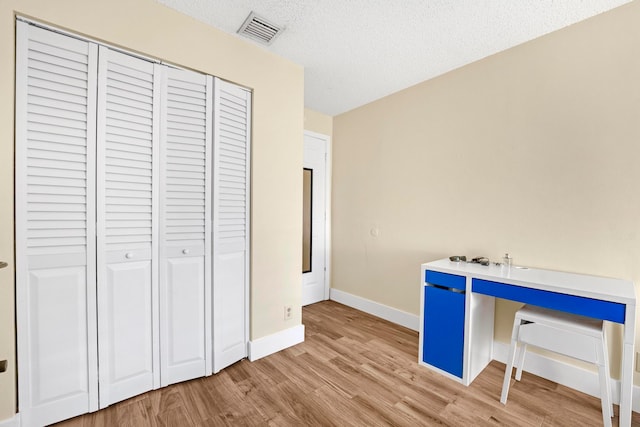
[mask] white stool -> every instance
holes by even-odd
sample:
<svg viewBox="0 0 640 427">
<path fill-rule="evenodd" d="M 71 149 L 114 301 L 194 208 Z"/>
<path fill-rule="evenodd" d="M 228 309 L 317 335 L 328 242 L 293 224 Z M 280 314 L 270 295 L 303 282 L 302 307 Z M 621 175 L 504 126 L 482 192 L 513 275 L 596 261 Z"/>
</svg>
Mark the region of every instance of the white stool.
<svg viewBox="0 0 640 427">
<path fill-rule="evenodd" d="M 604 426 L 611 426 L 611 418 L 613 414 L 606 338 L 603 328 L 603 321 L 573 314 L 526 305 L 516 313 L 513 327 L 510 350 L 505 373 L 501 397 L 501 403 L 506 404 L 517 345 L 521 343 L 517 366 L 516 381 L 520 381 L 527 345 L 532 345 L 588 362 L 596 364 L 599 372 L 603 419 Z"/>
</svg>

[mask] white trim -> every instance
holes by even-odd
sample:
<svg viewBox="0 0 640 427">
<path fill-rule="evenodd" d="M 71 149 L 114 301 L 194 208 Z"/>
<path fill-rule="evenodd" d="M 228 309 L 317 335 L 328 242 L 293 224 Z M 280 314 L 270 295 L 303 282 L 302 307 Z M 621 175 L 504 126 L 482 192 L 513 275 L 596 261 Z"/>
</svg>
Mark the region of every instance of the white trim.
<svg viewBox="0 0 640 427">
<path fill-rule="evenodd" d="M 419 332 L 420 320 L 419 316 L 367 299 L 337 289 L 332 288 L 330 294 L 330 299 L 353 308 L 357 309 L 410 329 Z"/>
<path fill-rule="evenodd" d="M 96 222 L 97 217 L 96 194 L 96 162 L 98 87 L 98 45 L 89 42 L 88 49 L 87 103 L 86 172 L 86 187 L 87 191 L 86 210 L 86 274 L 87 291 L 86 298 L 87 315 L 88 371 L 88 382 L 89 412 L 99 410 L 99 385 L 98 355 L 97 274 L 97 245 Z"/>
<path fill-rule="evenodd" d="M 204 296 L 205 308 L 205 376 L 212 375 L 214 354 L 213 347 L 213 275 L 212 268 L 213 262 L 212 258 L 213 252 L 212 248 L 213 242 L 212 224 L 213 210 L 213 188 L 212 184 L 213 174 L 213 147 L 215 144 L 213 131 L 214 111 L 214 78 L 210 75 L 206 75 L 206 89 L 205 148 L 205 244 L 204 256 L 205 276 Z"/>
<path fill-rule="evenodd" d="M 300 343 L 304 342 L 305 325 L 298 325 L 293 327 L 249 342 L 248 347 L 249 360 L 253 362 L 264 357 Z"/>
<path fill-rule="evenodd" d="M 332 243 L 331 241 L 332 231 L 331 227 L 332 223 L 331 211 L 332 213 L 332 206 L 331 202 L 332 198 L 332 140 L 330 136 L 326 136 L 326 151 L 325 174 L 326 181 L 325 184 L 325 208 L 326 212 L 325 217 L 325 299 L 330 299 L 331 280 L 331 253 Z"/>
<path fill-rule="evenodd" d="M 332 141 L 331 136 L 311 131 L 305 130 L 304 135 L 323 140 L 325 144 L 325 240 L 324 244 L 325 254 L 325 279 L 324 300 L 330 299 L 331 285 L 330 279 L 331 275 L 331 211 L 332 189 Z"/>
<path fill-rule="evenodd" d="M 11 418 L 9 418 L 4 420 L 0 420 L 0 427 L 20 427 L 21 424 L 20 419 L 20 414 L 16 414 Z"/>
<path fill-rule="evenodd" d="M 528 351 L 525 360 L 524 371 L 528 372 L 565 386 L 595 397 L 600 398 L 600 393 L 599 380 L 597 372 L 588 370 L 582 368 L 559 360 L 553 359 L 547 356 Z M 493 359 L 505 363 L 508 357 L 509 349 L 509 344 L 501 342 L 494 341 L 493 348 Z M 620 399 L 620 380 L 611 378 L 612 394 L 612 402 L 619 405 Z M 632 411 L 640 412 L 640 386 L 634 385 L 632 404 Z"/>
<path fill-rule="evenodd" d="M 158 184 L 152 188 L 152 297 L 152 323 L 154 326 L 152 332 L 153 389 L 157 389 L 161 387 L 161 353 L 159 324 L 161 324 L 159 309 L 160 305 L 160 252 L 159 247 L 160 243 L 160 192 L 159 188 L 160 178 L 161 153 L 160 144 L 160 120 L 153 120 L 152 127 L 152 182 Z M 154 64 L 153 73 L 153 81 L 154 93 L 152 117 L 159 118 L 161 113 L 163 72 L 160 64 Z"/>
<path fill-rule="evenodd" d="M 238 87 L 248 92 L 247 129 L 246 154 L 246 205 L 245 209 L 246 219 L 245 261 L 244 302 L 244 341 L 248 353 L 249 350 L 250 336 L 251 302 L 250 298 L 251 294 L 252 278 L 251 268 L 252 252 L 252 227 L 253 223 L 252 206 L 252 187 L 253 167 L 252 163 L 253 137 L 253 92 L 252 90 L 232 82 L 227 82 L 234 84 Z M 217 126 L 215 119 L 214 126 Z M 304 341 L 304 332 L 302 335 Z M 212 215 L 214 213 L 212 208 Z"/>
<path fill-rule="evenodd" d="M 26 252 L 27 220 L 26 210 L 27 187 L 26 177 L 27 163 L 26 133 L 27 115 L 27 76 L 29 27 L 26 23 L 16 22 L 15 112 L 15 188 L 14 192 L 15 198 L 14 206 L 15 212 L 15 303 L 17 359 L 18 365 L 21 366 L 20 373 L 17 377 L 17 398 L 20 403 L 29 401 L 31 394 L 29 367 L 31 363 L 31 356 L 29 352 L 29 336 L 27 307 L 29 299 L 28 290 L 26 285 L 28 278 L 28 263 L 25 256 Z M 27 405 L 21 404 L 20 406 L 23 411 Z"/>
</svg>

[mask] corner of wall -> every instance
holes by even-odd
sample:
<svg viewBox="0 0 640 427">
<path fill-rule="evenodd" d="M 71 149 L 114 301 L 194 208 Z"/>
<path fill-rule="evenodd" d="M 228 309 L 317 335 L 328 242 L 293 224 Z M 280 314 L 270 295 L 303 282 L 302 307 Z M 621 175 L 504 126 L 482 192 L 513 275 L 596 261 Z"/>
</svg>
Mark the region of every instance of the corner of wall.
<svg viewBox="0 0 640 427">
<path fill-rule="evenodd" d="M 315 132 L 332 137 L 333 131 L 333 117 L 310 109 L 305 107 L 304 112 L 304 129 L 310 131 Z"/>
</svg>

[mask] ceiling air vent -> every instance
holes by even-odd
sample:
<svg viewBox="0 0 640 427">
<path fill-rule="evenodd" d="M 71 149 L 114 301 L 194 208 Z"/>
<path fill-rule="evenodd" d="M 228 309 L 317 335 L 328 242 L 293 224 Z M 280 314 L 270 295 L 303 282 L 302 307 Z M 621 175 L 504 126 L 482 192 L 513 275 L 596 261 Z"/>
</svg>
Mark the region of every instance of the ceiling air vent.
<svg viewBox="0 0 640 427">
<path fill-rule="evenodd" d="M 251 38 L 265 45 L 270 45 L 273 41 L 283 30 L 283 28 L 278 26 L 259 16 L 252 11 L 238 31 L 238 34 Z"/>
</svg>

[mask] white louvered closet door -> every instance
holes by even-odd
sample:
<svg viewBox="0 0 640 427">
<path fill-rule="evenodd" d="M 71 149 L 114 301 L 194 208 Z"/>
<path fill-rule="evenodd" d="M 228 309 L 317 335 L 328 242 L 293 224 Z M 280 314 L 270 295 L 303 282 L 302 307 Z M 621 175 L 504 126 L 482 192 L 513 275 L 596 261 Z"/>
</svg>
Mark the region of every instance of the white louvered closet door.
<svg viewBox="0 0 640 427">
<path fill-rule="evenodd" d="M 211 345 L 210 208 L 211 131 L 212 77 L 193 72 L 165 67 L 164 71 L 161 116 L 161 132 L 160 283 L 161 385 L 166 385 L 206 375 L 211 373 L 210 358 Z"/>
<path fill-rule="evenodd" d="M 92 44 L 17 22 L 16 94 L 16 231 L 18 360 L 20 369 L 18 384 L 21 422 L 25 426 L 51 424 L 98 408 L 95 268 L 95 125 L 97 46 Z"/>
<path fill-rule="evenodd" d="M 214 293 L 213 297 L 214 357 L 213 371 L 217 372 L 247 356 L 248 328 L 246 311 L 248 306 L 250 214 L 250 148 L 251 94 L 248 90 L 216 78 L 215 83 L 215 115 L 213 201 L 213 255 Z"/>
<path fill-rule="evenodd" d="M 152 389 L 159 386 L 159 358 L 157 330 L 155 326 L 157 313 L 157 223 L 154 216 L 158 209 L 157 196 L 157 162 L 159 99 L 155 94 L 159 78 L 153 63 L 114 51 L 102 46 L 99 48 L 97 184 L 97 232 L 98 312 L 100 403 L 101 408 Z"/>
</svg>

